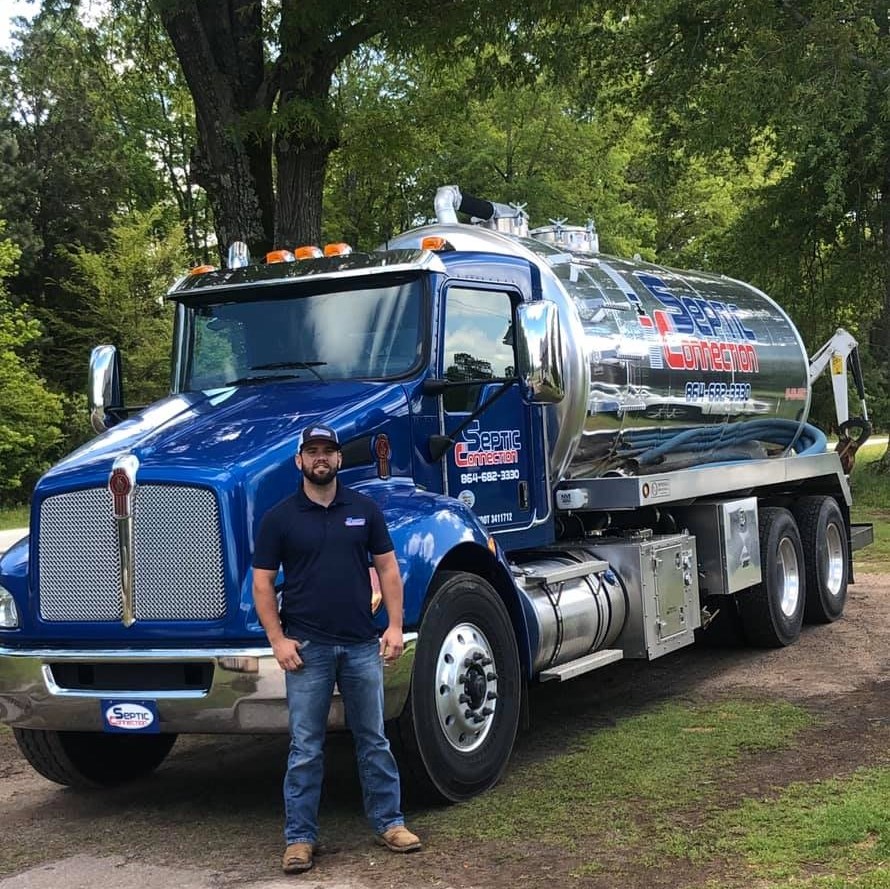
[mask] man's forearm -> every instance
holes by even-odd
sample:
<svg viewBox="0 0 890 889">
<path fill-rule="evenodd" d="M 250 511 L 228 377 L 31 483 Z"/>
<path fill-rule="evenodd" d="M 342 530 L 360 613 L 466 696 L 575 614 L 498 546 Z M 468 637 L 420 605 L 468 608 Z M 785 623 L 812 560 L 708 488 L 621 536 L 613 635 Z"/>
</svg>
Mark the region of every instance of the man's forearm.
<svg viewBox="0 0 890 889">
<path fill-rule="evenodd" d="M 274 586 L 260 582 L 254 581 L 253 595 L 258 617 L 270 642 L 273 643 L 284 636 L 278 610 L 278 604 Z"/>
<path fill-rule="evenodd" d="M 389 626 L 401 629 L 403 621 L 403 589 L 400 577 L 397 572 L 388 572 L 380 575 L 380 589 L 384 606 L 387 611 Z"/>
</svg>

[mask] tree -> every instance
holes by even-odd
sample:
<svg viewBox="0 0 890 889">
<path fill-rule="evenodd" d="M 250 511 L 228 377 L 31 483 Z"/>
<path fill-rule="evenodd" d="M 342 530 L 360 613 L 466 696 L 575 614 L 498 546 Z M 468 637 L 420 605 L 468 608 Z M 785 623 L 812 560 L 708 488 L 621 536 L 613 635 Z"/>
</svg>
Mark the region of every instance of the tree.
<svg viewBox="0 0 890 889">
<path fill-rule="evenodd" d="M 433 210 L 432 199 L 438 186 L 455 183 L 468 193 L 501 202 L 524 203 L 534 225 L 558 216 L 583 225 L 592 216 L 601 232 L 604 249 L 624 254 L 638 252 L 654 256 L 656 221 L 638 175 L 648 156 L 647 123 L 617 104 L 593 114 L 582 114 L 573 106 L 571 90 L 539 76 L 530 83 L 490 84 L 482 91 L 476 85 L 485 72 L 479 59 L 457 59 L 447 66 L 421 52 L 405 60 L 368 47 L 338 70 L 334 100 L 343 120 L 340 144 L 330 157 L 325 196 L 325 237 L 372 249 L 406 228 L 429 221 Z"/>
<path fill-rule="evenodd" d="M 175 49 L 193 97 L 200 140 L 195 159 L 195 171 L 211 202 L 219 243 L 223 246 L 236 239 L 246 240 L 253 253 L 320 241 L 324 178 L 329 155 L 339 145 L 341 122 L 331 98 L 335 72 L 360 48 L 375 40 L 383 50 L 427 49 L 448 56 L 478 52 L 497 37 L 510 51 L 512 60 L 533 70 L 537 61 L 524 50 L 526 40 L 555 7 L 574 8 L 570 0 L 506 4 L 489 0 L 443 0 L 431 15 L 406 0 L 345 0 L 341 3 L 243 0 L 152 0 Z"/>
<path fill-rule="evenodd" d="M 27 306 L 12 306 L 2 282 L 12 273 L 20 251 L 10 240 L 0 240 L 0 377 L 3 381 L 0 391 L 0 503 L 9 504 L 25 500 L 23 493 L 49 463 L 61 435 L 62 406 L 60 397 L 50 392 L 35 371 L 32 345 L 40 336 L 40 325 L 29 313 Z"/>
<path fill-rule="evenodd" d="M 64 282 L 68 291 L 81 296 L 76 313 L 59 312 L 55 320 L 59 341 L 65 343 L 64 363 L 83 378 L 91 348 L 101 342 L 110 342 L 120 349 L 123 357 L 124 391 L 128 405 L 146 404 L 169 393 L 173 309 L 162 296 L 185 265 L 186 254 L 182 229 L 160 206 L 144 213 L 136 211 L 113 221 L 109 246 L 98 254 L 79 247 L 71 252 L 72 276 Z"/>
</svg>

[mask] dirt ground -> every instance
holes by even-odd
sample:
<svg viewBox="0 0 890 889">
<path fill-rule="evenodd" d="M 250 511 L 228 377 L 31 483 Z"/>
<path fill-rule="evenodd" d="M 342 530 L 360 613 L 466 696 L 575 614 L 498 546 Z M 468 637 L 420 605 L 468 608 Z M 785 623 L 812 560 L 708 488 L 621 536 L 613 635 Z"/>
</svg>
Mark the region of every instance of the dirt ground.
<svg viewBox="0 0 890 889">
<path fill-rule="evenodd" d="M 315 870 L 301 877 L 283 878 L 278 869 L 281 841 L 280 785 L 287 742 L 280 737 L 182 738 L 165 764 L 149 779 L 114 791 L 83 793 L 61 788 L 37 776 L 21 758 L 9 733 L 0 733 L 0 889 L 51 886 L 172 885 L 217 889 L 288 885 L 342 889 L 377 887 L 440 887 L 444 889 L 509 889 L 567 884 L 583 887 L 703 886 L 715 873 L 690 865 L 658 871 L 604 848 L 598 875 L 575 877 L 579 862 L 596 858 L 598 849 L 545 848 L 532 837 L 519 844 L 454 842 L 427 831 L 423 853 L 397 857 L 375 848 L 360 813 L 360 794 L 347 739 L 331 738 L 322 811 L 323 844 Z M 732 696 L 760 696 L 802 704 L 819 715 L 818 727 L 806 730 L 793 749 L 752 755 L 743 773 L 730 777 L 721 790 L 728 799 L 766 795 L 794 781 L 846 775 L 862 765 L 890 764 L 890 574 L 860 574 L 850 593 L 845 617 L 831 626 L 807 627 L 796 645 L 775 651 L 695 646 L 651 662 L 622 662 L 556 687 L 539 687 L 531 694 L 531 728 L 519 737 L 512 767 L 569 750 L 573 738 L 664 700 L 697 702 Z M 409 819 L 428 814 L 431 809 L 409 810 Z"/>
</svg>

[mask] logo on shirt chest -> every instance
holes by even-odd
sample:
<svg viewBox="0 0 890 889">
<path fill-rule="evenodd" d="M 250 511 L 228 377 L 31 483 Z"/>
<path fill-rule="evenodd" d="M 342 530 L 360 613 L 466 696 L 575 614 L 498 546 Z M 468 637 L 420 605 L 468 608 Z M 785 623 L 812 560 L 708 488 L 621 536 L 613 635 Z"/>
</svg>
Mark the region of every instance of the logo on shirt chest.
<svg viewBox="0 0 890 889">
<path fill-rule="evenodd" d="M 361 527 L 365 525 L 366 521 L 364 517 L 347 517 L 344 523 L 346 527 Z"/>
</svg>

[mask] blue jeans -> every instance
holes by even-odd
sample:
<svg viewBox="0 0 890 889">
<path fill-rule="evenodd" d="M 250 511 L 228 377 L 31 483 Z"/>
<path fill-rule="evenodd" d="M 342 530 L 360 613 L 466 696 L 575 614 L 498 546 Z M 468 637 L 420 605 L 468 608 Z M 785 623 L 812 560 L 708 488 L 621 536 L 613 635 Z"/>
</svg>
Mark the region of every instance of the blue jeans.
<svg viewBox="0 0 890 889">
<path fill-rule="evenodd" d="M 304 667 L 286 674 L 286 683 L 291 741 L 284 785 L 285 817 L 285 839 L 287 844 L 298 842 L 315 843 L 318 833 L 318 811 L 324 769 L 323 750 L 328 714 L 335 681 L 344 702 L 347 723 L 353 735 L 366 816 L 376 834 L 405 823 L 400 807 L 400 783 L 398 770 L 383 729 L 383 673 L 378 641 L 373 640 L 366 643 L 331 645 L 312 641 L 304 643 L 300 651 Z"/>
</svg>

